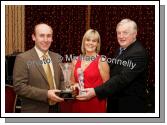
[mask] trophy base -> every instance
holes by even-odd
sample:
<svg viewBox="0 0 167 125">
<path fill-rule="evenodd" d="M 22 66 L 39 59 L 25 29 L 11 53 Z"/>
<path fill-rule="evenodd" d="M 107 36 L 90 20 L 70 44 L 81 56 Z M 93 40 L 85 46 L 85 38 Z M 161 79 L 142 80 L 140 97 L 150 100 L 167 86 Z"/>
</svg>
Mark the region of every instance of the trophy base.
<svg viewBox="0 0 167 125">
<path fill-rule="evenodd" d="M 66 90 L 61 90 L 60 94 L 59 92 L 59 97 L 64 98 L 66 100 L 71 100 L 75 99 L 75 98 L 72 93 L 72 91 Z"/>
</svg>

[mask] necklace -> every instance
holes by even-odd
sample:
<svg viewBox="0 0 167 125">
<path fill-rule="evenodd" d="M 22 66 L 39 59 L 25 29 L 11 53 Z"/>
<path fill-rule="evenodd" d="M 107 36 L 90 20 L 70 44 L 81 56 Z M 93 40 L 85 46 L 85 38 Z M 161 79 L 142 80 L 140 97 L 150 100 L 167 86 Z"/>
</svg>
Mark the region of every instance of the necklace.
<svg viewBox="0 0 167 125">
<path fill-rule="evenodd" d="M 87 66 L 90 62 L 91 61 L 84 61 L 84 65 Z"/>
<path fill-rule="evenodd" d="M 92 56 L 94 55 L 91 56 L 85 55 L 84 59 L 83 64 L 85 67 L 89 65 L 97 56 L 97 53 L 96 55 Z"/>
</svg>

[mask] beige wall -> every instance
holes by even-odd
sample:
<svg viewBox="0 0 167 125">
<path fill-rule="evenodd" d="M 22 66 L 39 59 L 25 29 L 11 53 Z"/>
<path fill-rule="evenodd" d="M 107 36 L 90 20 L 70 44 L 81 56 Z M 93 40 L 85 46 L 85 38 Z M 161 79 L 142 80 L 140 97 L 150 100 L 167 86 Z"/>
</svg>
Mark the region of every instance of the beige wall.
<svg viewBox="0 0 167 125">
<path fill-rule="evenodd" d="M 25 22 L 24 24 L 25 19 L 24 6 L 18 5 L 6 5 L 5 8 L 5 55 L 11 54 L 15 52 L 23 52 L 25 48 L 24 45 L 25 41 L 24 32 L 25 34 L 24 29 L 25 25 L 24 27 Z"/>
</svg>

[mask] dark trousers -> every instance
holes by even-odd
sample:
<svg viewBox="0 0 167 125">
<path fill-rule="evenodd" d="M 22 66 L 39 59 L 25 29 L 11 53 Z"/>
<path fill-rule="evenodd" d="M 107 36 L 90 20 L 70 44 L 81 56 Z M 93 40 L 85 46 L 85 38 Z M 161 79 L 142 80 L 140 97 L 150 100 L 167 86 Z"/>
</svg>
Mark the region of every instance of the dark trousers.
<svg viewBox="0 0 167 125">
<path fill-rule="evenodd" d="M 54 104 L 56 105 L 50 105 L 49 108 L 49 113 L 56 113 L 60 112 L 59 109 L 59 108 L 58 104 Z"/>
<path fill-rule="evenodd" d="M 107 112 L 110 113 L 145 113 L 145 105 L 144 100 L 141 99 L 136 97 L 137 98 L 124 97 L 126 98 L 112 99 L 108 100 L 107 108 Z"/>
</svg>

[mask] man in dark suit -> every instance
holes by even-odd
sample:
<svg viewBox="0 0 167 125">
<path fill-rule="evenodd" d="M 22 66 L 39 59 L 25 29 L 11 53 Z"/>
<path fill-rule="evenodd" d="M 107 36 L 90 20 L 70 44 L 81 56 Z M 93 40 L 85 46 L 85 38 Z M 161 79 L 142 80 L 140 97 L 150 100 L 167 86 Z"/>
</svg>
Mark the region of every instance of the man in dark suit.
<svg viewBox="0 0 167 125">
<path fill-rule="evenodd" d="M 145 97 L 144 99 L 145 93 L 146 77 L 148 61 L 145 50 L 136 38 L 137 32 L 137 26 L 135 22 L 129 19 L 122 19 L 117 25 L 116 29 L 118 42 L 120 46 L 120 50 L 110 65 L 111 70 L 110 79 L 102 85 L 94 89 L 92 88 L 85 89 L 86 93 L 86 95 L 80 95 L 76 97 L 80 100 L 87 100 L 92 98 L 96 96 L 101 99 L 107 97 L 107 112 L 124 113 L 135 113 L 146 112 L 144 111 L 145 101 Z"/>
<path fill-rule="evenodd" d="M 18 55 L 15 62 L 13 74 L 14 87 L 15 91 L 21 98 L 21 112 L 27 113 L 41 113 L 54 112 L 58 112 L 58 102 L 62 102 L 64 99 L 61 98 L 54 93 L 59 92 L 61 91 L 59 90 L 64 88 L 63 81 L 63 76 L 62 71 L 59 65 L 59 63 L 60 55 L 56 53 L 49 51 L 49 48 L 53 40 L 52 39 L 53 30 L 50 26 L 44 23 L 39 23 L 41 24 L 36 25 L 34 29 L 34 33 L 32 34 L 32 38 L 35 43 L 35 44 L 34 48 L 23 53 Z"/>
</svg>

